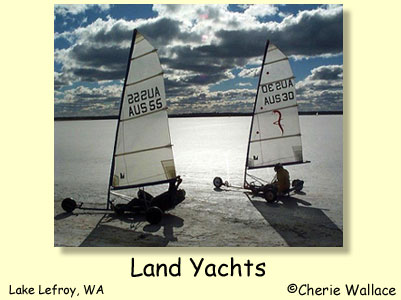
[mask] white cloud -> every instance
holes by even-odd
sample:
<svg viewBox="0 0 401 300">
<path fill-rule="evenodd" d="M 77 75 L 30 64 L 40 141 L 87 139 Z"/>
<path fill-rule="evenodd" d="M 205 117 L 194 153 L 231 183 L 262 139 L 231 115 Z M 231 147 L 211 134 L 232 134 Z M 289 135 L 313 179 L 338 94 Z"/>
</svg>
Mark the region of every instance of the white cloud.
<svg viewBox="0 0 401 300">
<path fill-rule="evenodd" d="M 254 68 L 249 68 L 241 70 L 238 74 L 238 77 L 246 78 L 250 78 L 257 77 L 259 76 L 261 67 L 258 67 Z"/>
<path fill-rule="evenodd" d="M 342 65 L 323 65 L 311 70 L 311 74 L 301 81 L 296 84 L 297 96 L 298 101 L 302 110 L 342 110 L 343 96 L 343 69 Z"/>
<path fill-rule="evenodd" d="M 108 4 L 71 4 L 63 5 L 55 4 L 54 7 L 54 11 L 55 15 L 60 15 L 64 17 L 68 15 L 76 15 L 84 13 L 87 10 L 96 7 L 100 9 L 102 11 L 106 11 L 110 9 L 110 5 Z"/>
<path fill-rule="evenodd" d="M 277 14 L 282 18 L 288 17 L 292 15 L 293 14 L 288 13 L 280 12 Z"/>
<path fill-rule="evenodd" d="M 255 5 L 250 5 L 244 12 L 245 15 L 248 15 L 256 17 L 261 17 L 274 15 L 278 12 L 278 8 L 274 5 L 266 4 L 253 4 Z"/>
</svg>

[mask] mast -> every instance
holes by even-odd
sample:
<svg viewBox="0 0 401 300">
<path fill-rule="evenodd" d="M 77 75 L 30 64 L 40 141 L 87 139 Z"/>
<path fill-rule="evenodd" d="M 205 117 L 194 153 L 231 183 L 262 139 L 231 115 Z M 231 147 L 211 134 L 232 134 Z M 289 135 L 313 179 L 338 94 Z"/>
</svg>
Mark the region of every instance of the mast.
<svg viewBox="0 0 401 300">
<path fill-rule="evenodd" d="M 169 129 L 163 72 L 157 51 L 142 34 L 135 29 L 134 31 L 120 105 L 119 113 L 109 180 L 107 208 L 109 208 L 111 190 L 127 189 L 171 182 L 176 180 L 175 168 Z"/>
<path fill-rule="evenodd" d="M 244 176 L 244 180 L 243 185 L 245 188 L 247 172 L 248 164 L 248 159 L 250 147 L 250 143 L 253 127 L 253 123 L 258 96 L 260 84 L 262 76 L 263 67 L 267 53 L 268 47 L 270 42 L 268 39 L 266 42 L 264 54 L 261 66 L 260 74 L 257 89 L 257 91 L 253 108 L 251 123 L 249 136 L 248 140 L 248 144 L 246 158 Z"/>
<path fill-rule="evenodd" d="M 121 96 L 119 111 L 118 119 L 115 137 L 115 143 L 114 143 L 112 159 L 110 170 L 110 174 L 108 187 L 107 204 L 107 209 L 109 209 L 110 205 L 110 194 L 113 178 L 114 168 L 115 158 L 114 160 L 116 150 L 117 142 L 117 137 L 119 129 L 120 123 L 121 114 L 123 103 L 128 75 L 128 74 L 130 67 L 130 62 L 132 55 L 134 47 L 136 37 L 137 33 L 137 29 L 134 29 L 128 58 L 126 71 L 123 89 Z"/>
</svg>

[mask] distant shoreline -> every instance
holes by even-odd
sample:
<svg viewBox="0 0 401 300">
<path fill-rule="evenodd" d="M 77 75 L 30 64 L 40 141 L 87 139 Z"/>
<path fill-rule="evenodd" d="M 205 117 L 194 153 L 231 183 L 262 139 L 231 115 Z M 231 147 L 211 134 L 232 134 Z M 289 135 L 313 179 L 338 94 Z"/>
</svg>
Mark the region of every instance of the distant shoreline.
<svg viewBox="0 0 401 300">
<path fill-rule="evenodd" d="M 181 118 L 202 117 L 225 117 L 252 116 L 252 113 L 233 113 L 227 112 L 229 113 L 199 113 L 177 114 L 169 114 L 168 118 Z M 85 116 L 63 117 L 55 117 L 53 121 L 64 121 L 87 120 L 107 120 L 118 119 L 118 115 L 114 115 L 110 116 Z M 299 115 L 342 115 L 344 111 L 311 111 L 309 112 L 299 112 Z"/>
</svg>

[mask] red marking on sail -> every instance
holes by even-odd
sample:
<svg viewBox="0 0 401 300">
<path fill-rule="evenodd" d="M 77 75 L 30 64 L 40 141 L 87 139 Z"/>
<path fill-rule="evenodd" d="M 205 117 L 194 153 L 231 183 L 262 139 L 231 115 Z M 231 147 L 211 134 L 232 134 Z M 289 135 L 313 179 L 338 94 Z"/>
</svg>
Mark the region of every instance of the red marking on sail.
<svg viewBox="0 0 401 300">
<path fill-rule="evenodd" d="M 279 127 L 281 131 L 281 135 L 283 135 L 284 131 L 282 126 L 281 124 L 282 116 L 280 111 L 276 110 L 272 111 L 277 114 L 278 114 L 278 119 L 274 122 L 273 123 L 273 124 L 278 126 Z"/>
</svg>

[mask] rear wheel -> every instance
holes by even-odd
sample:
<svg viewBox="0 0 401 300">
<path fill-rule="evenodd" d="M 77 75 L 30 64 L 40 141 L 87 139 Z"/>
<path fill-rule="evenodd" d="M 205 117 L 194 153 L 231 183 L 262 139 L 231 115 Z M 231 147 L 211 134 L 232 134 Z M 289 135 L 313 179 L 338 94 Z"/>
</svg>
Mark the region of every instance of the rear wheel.
<svg viewBox="0 0 401 300">
<path fill-rule="evenodd" d="M 277 193 L 275 193 L 275 191 L 271 189 L 269 189 L 264 191 L 264 196 L 265 200 L 269 203 L 272 203 L 276 201 L 277 197 Z"/>
<path fill-rule="evenodd" d="M 296 179 L 292 181 L 292 185 L 293 189 L 297 192 L 300 192 L 303 188 L 304 181 L 297 179 Z"/>
<path fill-rule="evenodd" d="M 71 198 L 66 198 L 62 201 L 61 205 L 62 207 L 66 212 L 71 213 L 77 206 L 76 201 Z"/>
<path fill-rule="evenodd" d="M 222 178 L 218 177 L 216 177 L 213 179 L 213 183 L 216 188 L 220 188 L 223 184 L 223 182 Z"/>
<path fill-rule="evenodd" d="M 146 210 L 145 215 L 147 221 L 151 224 L 157 224 L 161 221 L 163 214 L 162 210 L 159 208 L 155 206 L 153 206 Z"/>
</svg>

